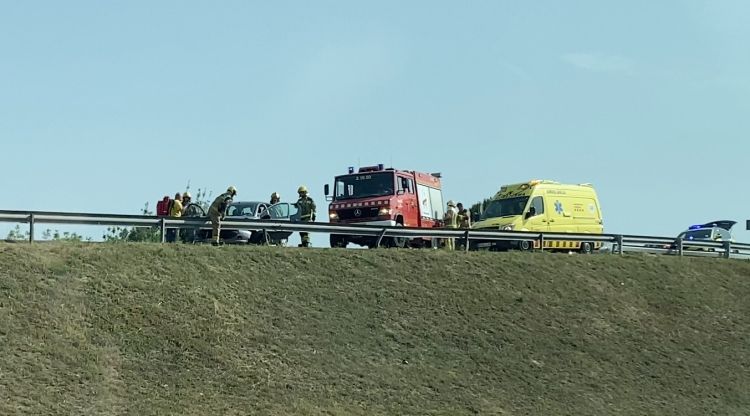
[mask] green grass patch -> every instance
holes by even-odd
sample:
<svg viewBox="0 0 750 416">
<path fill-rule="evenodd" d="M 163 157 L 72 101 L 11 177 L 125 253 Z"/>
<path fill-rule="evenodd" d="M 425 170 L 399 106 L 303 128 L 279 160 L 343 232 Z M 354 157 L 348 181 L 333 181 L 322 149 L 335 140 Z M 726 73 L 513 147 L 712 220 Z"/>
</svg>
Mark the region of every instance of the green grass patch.
<svg viewBox="0 0 750 416">
<path fill-rule="evenodd" d="M 471 253 L 422 250 L 331 250 L 264 247 L 219 247 L 146 244 L 90 244 L 54 243 L 40 245 L 0 244 L 0 414 L 59 415 L 371 415 L 375 414 L 452 415 L 750 415 L 750 261 L 647 256 L 567 255 L 543 253 Z"/>
</svg>

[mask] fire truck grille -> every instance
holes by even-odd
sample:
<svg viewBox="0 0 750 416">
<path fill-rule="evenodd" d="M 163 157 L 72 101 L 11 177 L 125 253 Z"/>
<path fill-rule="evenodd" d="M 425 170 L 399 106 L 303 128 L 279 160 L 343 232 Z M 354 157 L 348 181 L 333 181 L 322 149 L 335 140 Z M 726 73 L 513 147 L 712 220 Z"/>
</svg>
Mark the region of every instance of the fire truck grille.
<svg viewBox="0 0 750 416">
<path fill-rule="evenodd" d="M 378 207 L 361 207 L 359 208 L 352 208 L 342 209 L 337 211 L 340 220 L 353 220 L 370 218 L 377 217 L 379 209 Z"/>
</svg>

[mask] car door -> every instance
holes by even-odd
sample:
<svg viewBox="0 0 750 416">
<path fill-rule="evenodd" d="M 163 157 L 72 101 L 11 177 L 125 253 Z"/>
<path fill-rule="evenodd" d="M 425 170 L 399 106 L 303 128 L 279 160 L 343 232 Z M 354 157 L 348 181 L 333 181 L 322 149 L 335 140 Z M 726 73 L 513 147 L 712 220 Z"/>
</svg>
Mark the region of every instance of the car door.
<svg viewBox="0 0 750 416">
<path fill-rule="evenodd" d="M 414 181 L 410 178 L 401 176 L 397 176 L 397 195 L 401 196 L 398 200 L 397 207 L 402 214 L 404 221 L 404 225 L 408 227 L 414 227 L 419 226 L 418 220 L 419 216 L 418 203 L 414 186 Z"/>
<path fill-rule="evenodd" d="M 261 218 L 261 216 L 263 213 L 263 212 L 267 210 L 268 206 L 267 204 L 261 203 L 256 207 L 256 211 L 254 217 L 255 218 Z"/>
<path fill-rule="evenodd" d="M 533 196 L 524 212 L 523 228 L 530 231 L 546 232 L 550 230 L 548 219 L 548 214 L 545 208 L 544 196 Z"/>
<path fill-rule="evenodd" d="M 577 231 L 574 224 L 574 219 L 572 215 L 573 204 L 570 199 L 563 196 L 552 196 L 547 199 L 546 203 L 548 211 L 548 217 L 549 231 L 557 233 L 572 233 Z"/>
<path fill-rule="evenodd" d="M 262 218 L 276 221 L 283 220 L 289 220 L 290 218 L 291 204 L 286 202 L 281 202 L 268 207 Z"/>
<path fill-rule="evenodd" d="M 299 212 L 295 205 L 287 202 L 282 202 L 269 206 L 263 214 L 262 213 L 261 219 L 276 221 L 286 221 L 295 222 L 299 221 Z M 275 244 L 287 239 L 292 233 L 288 231 L 272 231 L 268 233 L 270 239 L 269 242 Z"/>
</svg>

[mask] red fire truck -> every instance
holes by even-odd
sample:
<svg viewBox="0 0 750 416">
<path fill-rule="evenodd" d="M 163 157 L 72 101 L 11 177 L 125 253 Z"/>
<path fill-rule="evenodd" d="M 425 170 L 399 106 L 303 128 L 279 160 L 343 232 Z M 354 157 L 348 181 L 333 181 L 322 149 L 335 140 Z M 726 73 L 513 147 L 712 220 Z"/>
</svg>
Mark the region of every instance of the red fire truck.
<svg viewBox="0 0 750 416">
<path fill-rule="evenodd" d="M 440 175 L 436 173 L 431 174 L 383 167 L 383 163 L 376 166 L 360 167 L 356 173 L 353 167 L 349 167 L 348 174 L 335 177 L 332 196 L 328 183 L 323 190 L 329 202 L 329 219 L 331 223 L 430 228 L 440 226 L 444 212 Z M 330 234 L 330 247 L 344 247 L 350 242 L 361 246 L 374 247 L 377 241 L 377 237 L 339 235 Z M 419 247 L 432 246 L 432 239 L 412 239 L 391 237 L 383 240 L 387 246 L 396 247 L 414 246 Z"/>
</svg>

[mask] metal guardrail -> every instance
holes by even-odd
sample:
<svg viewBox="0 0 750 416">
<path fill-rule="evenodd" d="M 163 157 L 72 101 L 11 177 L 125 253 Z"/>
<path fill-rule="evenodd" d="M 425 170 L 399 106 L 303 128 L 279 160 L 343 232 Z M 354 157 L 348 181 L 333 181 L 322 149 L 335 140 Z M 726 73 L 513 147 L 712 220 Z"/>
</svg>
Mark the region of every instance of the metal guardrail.
<svg viewBox="0 0 750 416">
<path fill-rule="evenodd" d="M 643 236 L 611 234 L 544 233 L 515 231 L 426 228 L 334 224 L 326 223 L 244 219 L 222 221 L 222 229 L 246 229 L 267 232 L 299 232 L 335 234 L 340 235 L 377 237 L 375 246 L 380 246 L 384 238 L 422 238 L 433 239 L 454 238 L 469 241 L 497 242 L 504 241 L 527 241 L 538 242 L 543 251 L 544 241 L 585 241 L 603 244 L 602 252 L 606 251 L 611 253 L 640 252 L 686 256 L 705 256 L 750 259 L 750 244 L 729 242 L 687 241 L 666 237 Z M 198 218 L 177 218 L 135 215 L 0 210 L 0 222 L 21 223 L 29 223 L 29 242 L 35 241 L 35 224 L 62 224 L 145 227 L 156 227 L 160 228 L 161 242 L 165 241 L 167 228 L 211 229 L 210 221 L 204 217 Z M 470 244 L 466 244 L 465 250 L 469 249 Z"/>
</svg>

